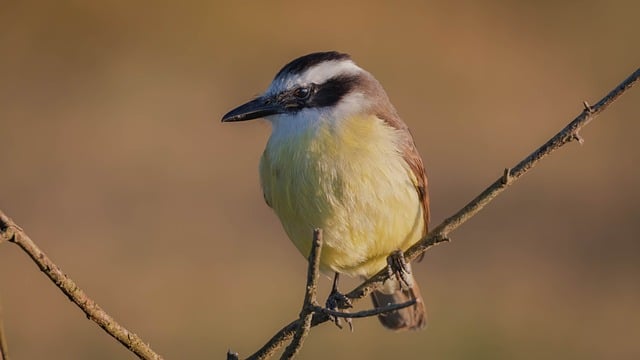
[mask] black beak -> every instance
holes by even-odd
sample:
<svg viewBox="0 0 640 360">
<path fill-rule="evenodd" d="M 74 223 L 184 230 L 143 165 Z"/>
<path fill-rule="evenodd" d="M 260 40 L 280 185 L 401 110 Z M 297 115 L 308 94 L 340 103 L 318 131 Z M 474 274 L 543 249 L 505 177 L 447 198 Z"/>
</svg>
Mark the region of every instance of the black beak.
<svg viewBox="0 0 640 360">
<path fill-rule="evenodd" d="M 270 98 L 261 96 L 238 107 L 230 111 L 222 117 L 222 122 L 230 122 L 243 121 L 255 119 L 281 113 L 284 111 L 283 107 L 278 104 Z"/>
</svg>

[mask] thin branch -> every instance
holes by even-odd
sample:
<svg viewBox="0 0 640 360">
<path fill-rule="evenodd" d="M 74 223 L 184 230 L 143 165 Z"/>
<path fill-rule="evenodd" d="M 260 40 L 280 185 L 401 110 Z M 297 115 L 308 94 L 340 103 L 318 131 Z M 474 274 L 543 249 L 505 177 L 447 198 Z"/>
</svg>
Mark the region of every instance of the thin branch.
<svg viewBox="0 0 640 360">
<path fill-rule="evenodd" d="M 636 83 L 640 76 L 640 67 L 633 72 L 633 73 L 593 106 L 585 102 L 583 111 L 561 131 L 512 168 L 506 169 L 498 179 L 464 207 L 452 216 L 446 219 L 426 236 L 406 251 L 404 255 L 408 262 L 424 254 L 427 249 L 441 242 L 449 241 L 449 232 L 451 232 L 475 215 L 505 189 L 534 167 L 539 161 L 564 145 L 574 140 L 581 143 L 584 141 L 578 132 L 594 119 L 611 104 Z M 278 332 L 259 350 L 248 359 L 266 359 L 260 354 L 265 354 L 264 348 L 270 349 L 272 353 L 282 346 L 286 341 L 290 340 L 299 324 L 299 319 L 288 324 Z M 354 289 L 346 295 L 349 299 L 356 300 L 361 299 L 380 286 L 389 276 L 387 269 L 383 269 Z M 317 314 L 312 319 L 312 327 L 327 321 L 331 318 L 325 313 Z"/>
<path fill-rule="evenodd" d="M 282 347 L 284 346 L 285 342 L 291 339 L 300 325 L 300 319 L 296 319 L 281 329 L 264 345 L 252 355 L 247 358 L 247 360 L 261 360 L 269 358 Z M 312 320 L 312 327 L 321 323 L 325 322 L 330 318 L 326 315 L 322 317 L 322 321 L 316 320 L 317 312 Z"/>
<path fill-rule="evenodd" d="M 321 248 L 323 240 L 321 229 L 314 229 L 313 234 L 313 241 L 308 260 L 307 283 L 303 305 L 300 314 L 298 326 L 291 342 L 282 355 L 280 359 L 284 360 L 291 359 L 297 355 L 305 339 L 308 335 L 311 327 L 311 323 L 317 303 L 317 289 L 318 283 Z"/>
<path fill-rule="evenodd" d="M 416 299 L 413 299 L 406 302 L 398 304 L 391 304 L 383 307 L 379 307 L 368 310 L 358 311 L 360 312 L 351 313 L 336 311 L 322 307 L 318 306 L 314 310 L 319 313 L 323 313 L 330 316 L 342 318 L 362 318 L 375 316 L 387 313 L 405 308 L 416 304 Z"/>
<path fill-rule="evenodd" d="M 9 218 L 0 210 L 0 243 L 7 241 L 17 244 L 22 250 L 26 252 L 39 267 L 71 301 L 81 308 L 88 318 L 96 323 L 119 342 L 142 359 L 151 359 L 158 360 L 163 358 L 156 353 L 139 337 L 119 324 L 79 288 L 74 281 L 64 274 L 60 268 L 48 258 L 26 234 L 22 229 Z"/>
<path fill-rule="evenodd" d="M 308 259 L 307 284 L 303 306 L 303 312 L 311 310 L 313 306 L 317 305 L 317 296 L 318 280 L 320 272 L 320 265 L 321 249 L 323 242 L 323 236 L 322 229 L 314 229 L 313 234 L 313 240 Z"/>
<path fill-rule="evenodd" d="M 9 360 L 8 344 L 6 339 L 5 334 L 3 323 L 3 311 L 1 303 L 0 304 L 0 360 Z"/>
</svg>

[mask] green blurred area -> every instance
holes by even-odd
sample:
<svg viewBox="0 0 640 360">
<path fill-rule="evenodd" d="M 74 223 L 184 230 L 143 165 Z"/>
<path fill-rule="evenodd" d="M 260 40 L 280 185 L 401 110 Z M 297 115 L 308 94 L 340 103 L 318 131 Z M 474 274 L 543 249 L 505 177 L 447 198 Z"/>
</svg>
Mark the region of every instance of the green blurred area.
<svg viewBox="0 0 640 360">
<path fill-rule="evenodd" d="M 259 348 L 276 330 L 297 316 L 304 291 L 305 261 L 286 238 L 274 214 L 264 205 L 258 182 L 257 163 L 270 131 L 266 121 L 221 125 L 221 114 L 264 90 L 276 71 L 290 59 L 312 51 L 334 49 L 346 52 L 381 81 L 405 121 L 409 124 L 428 168 L 434 227 L 577 115 L 584 99 L 594 103 L 640 64 L 638 1 L 405 2 L 357 1 L 292 2 L 156 2 L 10 1 L 0 3 L 0 208 L 20 224 L 35 241 L 110 314 L 144 338 L 167 359 L 222 358 L 229 347 L 245 356 Z M 515 359 L 640 359 L 640 209 L 639 169 L 640 89 L 633 89 L 582 132 L 585 145 L 571 144 L 545 161 L 454 234 L 453 242 L 433 248 L 415 268 L 430 315 L 430 327 L 423 332 L 394 334 L 384 330 L 375 319 L 357 320 L 353 334 L 328 325 L 314 329 L 302 350 L 301 359 L 350 358 Z M 132 355 L 85 318 L 14 245 L 4 243 L 0 248 L 0 300 L 12 358 L 18 359 L 134 359 Z M 323 279 L 323 297 L 330 285 Z"/>
</svg>

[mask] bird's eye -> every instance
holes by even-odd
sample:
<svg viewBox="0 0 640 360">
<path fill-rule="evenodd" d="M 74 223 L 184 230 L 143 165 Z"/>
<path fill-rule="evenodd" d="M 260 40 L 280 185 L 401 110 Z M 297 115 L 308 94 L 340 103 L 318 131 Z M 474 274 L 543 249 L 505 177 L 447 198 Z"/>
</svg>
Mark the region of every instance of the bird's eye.
<svg viewBox="0 0 640 360">
<path fill-rule="evenodd" d="M 297 99 L 302 100 L 307 99 L 309 96 L 311 92 L 309 87 L 299 87 L 294 90 L 293 94 Z"/>
</svg>

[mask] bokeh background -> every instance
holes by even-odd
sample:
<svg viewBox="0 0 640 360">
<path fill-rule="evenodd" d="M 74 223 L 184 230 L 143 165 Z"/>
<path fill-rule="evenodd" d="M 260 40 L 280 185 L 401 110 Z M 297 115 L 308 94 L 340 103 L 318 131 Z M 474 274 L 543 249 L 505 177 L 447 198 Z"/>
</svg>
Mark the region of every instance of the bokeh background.
<svg viewBox="0 0 640 360">
<path fill-rule="evenodd" d="M 104 308 L 169 359 L 210 359 L 223 357 L 229 347 L 245 356 L 259 348 L 276 330 L 297 316 L 303 295 L 305 262 L 286 238 L 275 216 L 263 202 L 257 174 L 258 160 L 271 129 L 265 121 L 221 125 L 221 114 L 264 90 L 277 70 L 292 58 L 313 51 L 335 49 L 349 53 L 380 80 L 412 131 L 428 168 L 434 227 L 580 113 L 582 100 L 595 102 L 640 65 L 638 1 L 423 1 L 405 2 L 363 1 L 109 2 L 8 0 L 0 4 L 0 208 L 20 224 L 37 243 Z M 586 140 L 583 147 L 573 142 L 546 160 L 453 235 L 453 242 L 431 249 L 416 269 L 430 313 L 430 327 L 423 332 L 395 334 L 384 330 L 375 319 L 357 320 L 353 334 L 326 324 L 312 331 L 300 358 L 563 359 L 640 359 L 640 196 L 639 145 L 640 89 L 633 89 L 582 133 Z M 3 243 L 0 247 L 0 298 L 8 342 L 13 359 L 134 359 L 132 355 L 83 316 L 15 245 Z M 321 284 L 323 297 L 331 284 L 326 278 Z"/>
</svg>

